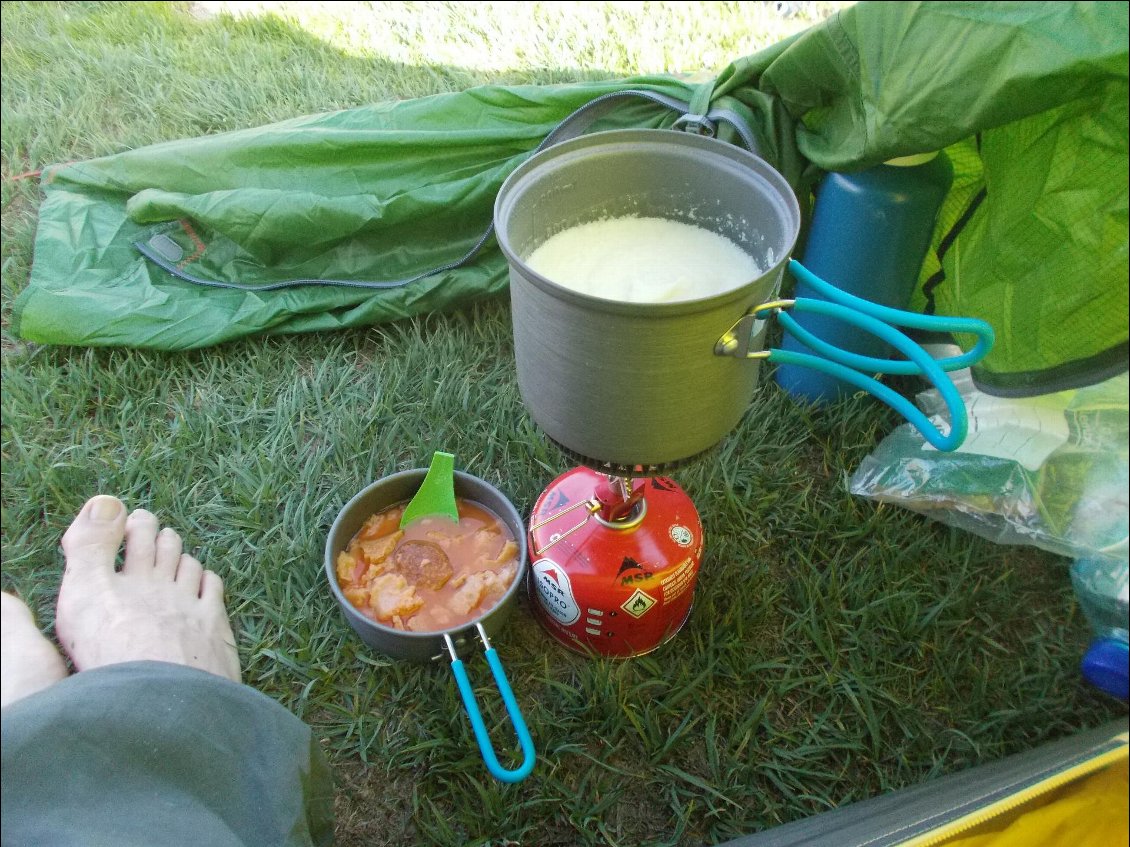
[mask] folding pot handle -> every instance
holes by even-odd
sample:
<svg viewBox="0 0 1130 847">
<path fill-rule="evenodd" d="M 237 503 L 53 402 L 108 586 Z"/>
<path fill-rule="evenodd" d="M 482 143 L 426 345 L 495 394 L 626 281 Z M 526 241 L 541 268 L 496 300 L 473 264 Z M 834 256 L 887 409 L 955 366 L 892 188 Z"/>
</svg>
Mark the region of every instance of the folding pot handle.
<svg viewBox="0 0 1130 847">
<path fill-rule="evenodd" d="M 952 382 L 939 368 L 925 369 L 923 375 L 938 388 L 950 413 L 951 423 L 948 433 L 943 433 L 919 410 L 909 401 L 893 390 L 874 379 L 831 360 L 808 354 L 774 348 L 766 352 L 765 358 L 773 363 L 808 367 L 818 370 L 849 383 L 883 401 L 910 422 L 930 444 L 940 451 L 953 451 L 963 443 L 968 431 L 968 424 L 964 403 Z"/>
<path fill-rule="evenodd" d="M 896 410 L 914 426 L 932 446 L 943 451 L 953 451 L 964 441 L 968 426 L 964 402 L 946 372 L 966 367 L 981 360 L 993 346 L 994 336 L 991 326 L 977 319 L 922 315 L 879 305 L 843 292 L 813 274 L 796 261 L 790 260 L 790 272 L 806 281 L 827 300 L 803 298 L 767 302 L 754 307 L 717 341 L 715 354 L 767 359 L 772 362 L 813 368 L 849 383 L 871 394 Z M 878 337 L 906 356 L 906 360 L 878 359 L 846 351 L 820 339 L 802 327 L 785 310 L 821 314 L 847 322 Z M 950 430 L 944 434 L 906 398 L 871 377 L 867 373 L 917 374 L 929 380 L 939 391 L 950 413 Z M 921 347 L 897 329 L 895 325 L 941 332 L 958 332 L 976 334 L 977 342 L 973 349 L 958 356 L 936 361 Z M 761 333 L 761 324 L 774 313 L 784 328 L 812 350 L 813 354 L 776 349 L 752 350 L 753 342 Z"/>
<path fill-rule="evenodd" d="M 535 763 L 536 755 L 532 739 L 497 653 L 491 645 L 481 624 L 475 624 L 484 645 L 486 658 L 518 739 L 523 758 L 522 764 L 514 769 L 506 769 L 499 762 L 478 706 L 468 675 L 449 635 L 443 635 L 452 659 L 451 666 L 478 745 L 487 768 L 493 776 L 503 782 L 514 783 L 521 781 L 531 773 Z"/>
<path fill-rule="evenodd" d="M 969 367 L 981 361 L 991 350 L 995 341 L 995 334 L 990 324 L 980 319 L 951 316 L 928 315 L 887 307 L 850 294 L 814 274 L 798 261 L 790 260 L 789 269 L 794 277 L 803 281 L 827 300 L 870 316 L 887 324 L 937 333 L 959 333 L 975 335 L 977 339 L 974 347 L 958 356 L 936 360 L 936 364 L 944 371 L 949 372 Z M 818 351 L 830 349 L 837 351 L 850 367 L 875 373 L 900 374 L 921 374 L 912 361 L 880 359 L 860 355 L 841 350 L 817 338 L 786 315 L 782 317 L 782 323 L 789 332 L 809 347 Z"/>
</svg>

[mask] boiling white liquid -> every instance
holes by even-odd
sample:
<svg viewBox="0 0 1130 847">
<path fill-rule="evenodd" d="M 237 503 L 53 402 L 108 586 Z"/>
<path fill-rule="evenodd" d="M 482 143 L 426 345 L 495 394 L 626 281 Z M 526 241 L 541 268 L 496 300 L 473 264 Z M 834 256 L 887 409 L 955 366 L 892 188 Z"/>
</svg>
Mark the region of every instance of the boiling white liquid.
<svg viewBox="0 0 1130 847">
<path fill-rule="evenodd" d="M 751 256 L 726 237 L 697 226 L 655 217 L 623 217 L 600 220 L 569 228 L 553 236 L 535 250 L 525 262 L 534 271 L 562 286 L 587 295 L 618 301 L 650 303 L 684 301 L 711 296 L 744 284 L 761 275 L 763 271 Z"/>
</svg>

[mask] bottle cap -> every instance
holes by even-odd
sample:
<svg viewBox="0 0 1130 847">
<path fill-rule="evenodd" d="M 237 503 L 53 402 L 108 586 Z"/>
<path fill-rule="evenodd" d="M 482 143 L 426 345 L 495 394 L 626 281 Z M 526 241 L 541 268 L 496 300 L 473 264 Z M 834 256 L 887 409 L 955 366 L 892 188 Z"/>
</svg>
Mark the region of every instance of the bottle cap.
<svg viewBox="0 0 1130 847">
<path fill-rule="evenodd" d="M 1128 658 L 1130 651 L 1126 642 L 1114 639 L 1101 639 L 1092 644 L 1082 661 L 1081 672 L 1086 680 L 1105 692 L 1126 701 L 1130 696 L 1130 673 L 1128 673 Z"/>
<path fill-rule="evenodd" d="M 893 158 L 883 163 L 889 166 L 902 167 L 907 167 L 920 165 L 931 161 L 938 156 L 938 151 L 929 152 Z"/>
</svg>

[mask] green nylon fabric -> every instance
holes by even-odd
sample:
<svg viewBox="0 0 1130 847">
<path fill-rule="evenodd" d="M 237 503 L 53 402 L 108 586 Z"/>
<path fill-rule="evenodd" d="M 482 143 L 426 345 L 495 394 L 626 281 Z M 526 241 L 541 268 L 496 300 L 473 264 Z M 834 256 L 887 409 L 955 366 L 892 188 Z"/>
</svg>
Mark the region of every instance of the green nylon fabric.
<svg viewBox="0 0 1130 847">
<path fill-rule="evenodd" d="M 805 202 L 823 170 L 858 170 L 900 155 L 944 149 L 955 164 L 954 187 L 944 203 L 913 305 L 920 310 L 985 318 L 998 332 L 998 345 L 975 373 L 984 387 L 1024 393 L 1059 380 L 1082 383 L 1127 365 L 1127 189 L 1128 15 L 1124 3 L 860 3 L 801 34 L 731 64 L 714 81 L 709 105 L 738 113 L 754 128 L 763 156 L 782 172 Z M 503 180 L 561 120 L 596 96 L 630 88 L 653 90 L 698 105 L 708 99 L 701 79 L 645 77 L 559 86 L 489 87 L 308 117 L 246 131 L 164 144 L 47 170 L 31 280 L 14 308 L 17 332 L 25 339 L 53 343 L 186 349 L 258 333 L 303 332 L 377 323 L 423 312 L 453 309 L 506 289 L 506 265 L 493 240 L 466 265 L 387 291 L 315 287 L 246 292 L 206 288 L 178 279 L 140 256 L 131 244 L 162 231 L 172 239 L 178 266 L 193 276 L 259 285 L 297 277 L 395 281 L 456 261 L 473 246 L 490 222 L 494 197 Z M 657 105 L 642 102 L 619 107 L 590 129 L 668 126 L 679 116 Z"/>
</svg>

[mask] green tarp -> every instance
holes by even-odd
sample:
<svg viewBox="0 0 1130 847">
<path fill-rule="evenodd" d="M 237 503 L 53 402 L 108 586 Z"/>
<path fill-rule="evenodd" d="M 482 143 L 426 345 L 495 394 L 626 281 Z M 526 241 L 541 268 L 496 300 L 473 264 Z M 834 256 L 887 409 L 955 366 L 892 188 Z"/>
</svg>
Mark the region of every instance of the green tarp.
<svg viewBox="0 0 1130 847">
<path fill-rule="evenodd" d="M 258 287 L 290 279 L 401 280 L 455 262 L 473 247 L 490 222 L 494 197 L 503 180 L 562 119 L 597 96 L 632 87 L 689 101 L 692 113 L 720 107 L 741 114 L 754 129 L 762 153 L 806 199 L 822 170 L 855 170 L 906 154 L 944 148 L 955 164 L 955 183 L 942 211 L 913 306 L 922 310 L 981 317 L 996 327 L 999 344 L 975 374 L 986 389 L 1022 393 L 1081 384 L 1127 368 L 1127 234 L 1128 16 L 1126 3 L 934 3 L 860 3 L 787 41 L 735 62 L 712 82 L 664 76 L 543 87 L 490 87 L 303 118 L 251 130 L 159 145 L 46 170 L 31 280 L 15 306 L 16 331 L 25 339 L 49 343 L 187 349 L 260 333 L 305 332 L 376 323 L 428 311 L 450 310 L 506 289 L 506 265 L 493 241 L 460 267 L 389 289 L 305 286 L 266 291 L 209 288 L 177 277 L 140 255 L 133 242 L 156 240 L 176 273 Z M 589 131 L 627 126 L 670 127 L 680 115 L 642 101 L 615 109 Z"/>
</svg>

